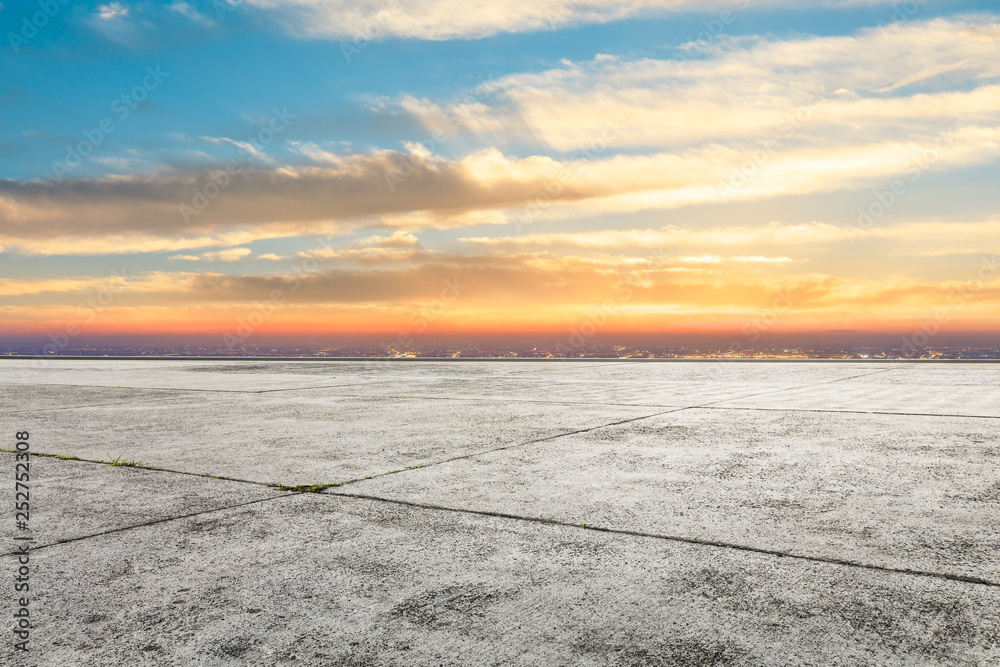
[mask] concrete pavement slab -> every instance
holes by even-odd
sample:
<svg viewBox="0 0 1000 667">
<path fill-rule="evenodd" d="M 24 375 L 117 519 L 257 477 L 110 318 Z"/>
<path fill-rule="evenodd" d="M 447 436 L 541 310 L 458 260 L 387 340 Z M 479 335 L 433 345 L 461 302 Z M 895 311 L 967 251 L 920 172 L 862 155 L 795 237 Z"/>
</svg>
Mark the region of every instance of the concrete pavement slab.
<svg viewBox="0 0 1000 667">
<path fill-rule="evenodd" d="M 869 363 L 392 362 L 130 361 L 48 360 L 12 381 L 10 360 L 0 360 L 0 431 L 31 430 L 33 450 L 102 459 L 117 456 L 192 474 L 33 458 L 33 524 L 45 539 L 69 540 L 33 555 L 36 664 L 222 665 L 335 664 L 993 665 L 1000 661 L 998 437 L 995 418 L 916 415 L 960 409 L 990 417 L 996 366 Z M 198 475 L 218 475 L 291 485 L 371 478 L 306 496 Z M 897 414 L 847 413 L 858 402 Z"/>
<path fill-rule="evenodd" d="M 682 411 L 410 471 L 406 475 L 376 478 L 350 486 L 351 490 L 380 497 L 580 523 L 875 564 L 883 567 L 923 569 L 1000 580 L 1000 431 L 994 421 L 961 418 L 694 409 Z"/>
<path fill-rule="evenodd" d="M 120 405 L 124 403 L 154 405 L 176 400 L 183 400 L 187 394 L 183 392 L 148 390 L 141 390 L 125 387 L 93 387 L 44 384 L 0 384 L 0 406 L 4 407 L 3 415 L 30 414 L 47 411 L 58 411 L 68 409 Z"/>
<path fill-rule="evenodd" d="M 897 574 L 549 525 L 308 494 L 102 536 L 34 553 L 33 657 L 41 664 L 218 665 L 855 665 L 992 664 L 999 660 L 1000 588 Z"/>
<path fill-rule="evenodd" d="M 641 405 L 676 407 L 745 400 L 754 405 L 752 397 L 760 396 L 764 404 L 771 405 L 766 397 L 772 395 L 792 395 L 815 390 L 836 394 L 839 386 L 862 378 L 895 372 L 906 366 L 899 364 L 877 363 L 857 364 L 801 363 L 774 364 L 764 367 L 759 364 L 705 361 L 633 362 L 572 364 L 539 361 L 455 364 L 449 363 L 410 362 L 398 364 L 399 370 L 369 382 L 343 388 L 342 393 L 358 396 L 401 397 L 454 397 L 592 404 Z M 508 369 L 525 369 L 519 372 Z"/>
<path fill-rule="evenodd" d="M 941 414 L 1000 417 L 1000 372 L 995 365 L 977 364 L 944 364 L 901 367 L 890 372 L 869 374 L 842 382 L 723 401 L 719 406 L 789 409 L 827 410 L 870 412 L 890 412 L 912 414 Z"/>
<path fill-rule="evenodd" d="M 171 474 L 131 467 L 103 465 L 78 461 L 63 461 L 47 457 L 29 456 L 30 532 L 16 530 L 13 520 L 3 522 L 4 541 L 0 552 L 8 551 L 13 537 L 31 535 L 35 545 L 49 544 L 173 517 L 218 509 L 274 496 L 280 492 L 263 486 L 185 475 Z M 0 480 L 14 480 L 16 460 L 13 453 L 1 452 L 0 457 Z"/>
<path fill-rule="evenodd" d="M 624 406 L 589 406 L 491 401 L 359 398 L 341 397 L 321 389 L 306 392 L 251 394 L 197 394 L 157 404 L 144 399 L 136 403 L 123 399 L 118 404 L 18 415 L 15 426 L 38 434 L 32 446 L 41 453 L 58 453 L 99 460 L 121 457 L 161 468 L 289 485 L 339 482 L 425 464 L 453 457 L 656 413 L 657 408 Z"/>
<path fill-rule="evenodd" d="M 0 359 L 0 383 L 23 385 L 47 384 L 88 387 L 125 387 L 139 389 L 161 389 L 226 392 L 254 392 L 306 387 L 354 385 L 370 381 L 370 375 L 361 368 L 340 364 L 328 364 L 311 368 L 312 372 L 301 372 L 308 362 L 300 362 L 298 367 L 292 366 L 285 372 L 280 372 L 264 363 L 217 361 L 191 362 L 180 361 L 78 360 L 16 360 Z"/>
</svg>

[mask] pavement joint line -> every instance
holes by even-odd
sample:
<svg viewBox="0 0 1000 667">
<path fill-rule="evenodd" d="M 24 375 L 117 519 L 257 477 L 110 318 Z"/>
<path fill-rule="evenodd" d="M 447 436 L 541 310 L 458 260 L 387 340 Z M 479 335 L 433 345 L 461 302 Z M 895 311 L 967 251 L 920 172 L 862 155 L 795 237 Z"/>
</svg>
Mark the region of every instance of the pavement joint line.
<svg viewBox="0 0 1000 667">
<path fill-rule="evenodd" d="M 388 476 L 436 466 L 460 460 L 465 460 L 499 451 L 517 448 L 548 441 L 567 436 L 594 431 L 599 429 L 628 423 L 682 411 L 698 409 L 729 400 L 741 400 L 762 395 L 784 391 L 794 391 L 800 389 L 839 382 L 897 369 L 893 367 L 876 371 L 838 379 L 832 381 L 768 391 L 710 402 L 699 405 L 674 408 L 656 413 L 632 418 L 584 429 L 580 429 L 520 443 L 515 443 L 432 462 L 425 464 L 349 480 L 342 482 L 337 486 L 344 486 Z"/>
<path fill-rule="evenodd" d="M 208 479 L 256 485 L 276 489 L 281 485 L 251 480 L 213 475 L 209 474 L 143 465 L 115 465 L 112 461 L 96 460 L 58 454 L 36 452 L 30 452 L 30 456 L 99 465 L 134 469 L 198 477 Z M 13 454 L 20 453 L 9 449 L 0 449 L 0 453 Z"/>
<path fill-rule="evenodd" d="M 635 361 L 621 360 L 609 360 L 604 362 L 600 362 L 604 365 L 609 366 L 632 365 Z M 534 372 L 534 369 L 527 369 L 523 370 L 511 371 L 510 375 L 516 374 L 529 373 Z M 584 359 L 578 360 L 585 363 L 592 360 Z"/>
<path fill-rule="evenodd" d="M 682 411 L 705 408 L 710 410 L 715 403 L 731 400 L 739 400 L 782 391 L 790 391 L 840 382 L 898 369 L 889 368 L 816 384 L 769 391 L 692 406 L 687 406 L 568 432 L 455 457 L 422 465 L 332 484 L 319 491 L 295 491 L 281 495 L 175 517 L 170 517 L 149 522 L 55 542 L 37 547 L 35 550 L 209 513 L 307 493 L 364 499 L 440 511 L 463 513 L 578 528 L 610 533 L 730 549 L 759 554 L 887 572 L 942 579 L 1000 588 L 1000 583 L 972 576 L 938 573 L 907 568 L 894 568 L 829 557 L 803 555 L 730 543 L 586 525 L 579 526 L 565 521 L 478 510 L 457 508 L 336 491 L 327 491 L 326 488 L 339 487 L 367 480 L 471 458 L 493 452 L 545 442 L 559 438 Z M 257 485 L 280 490 L 282 485 L 269 483 L 154 467 L 128 466 L 156 472 L 162 472 Z M 111 466 L 111 462 L 73 457 L 69 460 Z M 56 455 L 32 453 L 37 456 L 60 458 Z M 274 389 L 262 392 L 231 392 L 236 393 L 265 393 Z M 16 555 L 15 551 L 0 556 Z M 713 409 L 732 409 L 723 406 Z"/>
<path fill-rule="evenodd" d="M 894 568 L 829 557 L 811 556 L 738 544 L 629 530 L 577 524 L 550 518 L 524 516 L 499 512 L 459 508 L 387 498 L 365 494 L 322 490 L 317 494 L 382 502 L 417 508 L 494 517 L 550 525 L 555 525 L 609 533 L 735 550 L 751 553 L 885 572 L 940 579 L 1000 588 L 1000 583 L 977 577 L 904 568 Z M 544 442 L 562 437 L 692 409 L 734 409 L 723 406 L 715 408 L 710 407 L 718 401 L 697 406 L 688 406 L 587 428 L 443 460 L 424 465 L 334 484 L 330 487 L 339 487 L 352 483 L 469 458 L 497 451 Z M 292 492 L 238 504 L 205 510 L 184 515 L 174 516 L 54 542 L 35 547 L 35 551 L 50 547 L 201 515 L 304 494 L 310 492 Z M 280 485 L 270 483 L 153 467 L 127 466 L 145 470 L 257 485 L 277 490 Z M 73 457 L 67 460 L 110 466 L 111 462 Z M 868 373 L 819 384 L 829 384 L 874 374 Z M 59 458 L 59 455 L 31 453 L 36 456 Z M 747 398 L 773 392 L 764 392 L 740 398 Z M 0 556 L 18 555 L 15 551 Z M 794 389 L 818 385 L 806 385 Z"/>
<path fill-rule="evenodd" d="M 619 425 L 681 411 L 691 409 L 687 407 L 680 407 L 648 415 L 630 418 L 619 421 L 552 435 L 537 439 L 523 442 L 516 442 L 501 446 L 448 458 L 417 466 L 411 466 L 403 469 L 370 475 L 366 477 L 353 479 L 342 482 L 336 486 L 344 486 L 369 480 L 426 468 L 497 452 L 545 442 L 567 436 L 594 431 L 603 428 Z"/>
<path fill-rule="evenodd" d="M 847 381 L 876 374 L 898 370 L 912 366 L 912 363 L 898 368 L 888 368 L 843 378 L 822 382 L 775 390 L 766 391 L 739 397 L 729 398 L 713 401 L 697 406 L 688 406 L 691 408 L 702 408 L 714 405 L 721 402 L 742 400 L 769 394 L 813 388 L 820 386 Z"/>
<path fill-rule="evenodd" d="M 209 509 L 187 514 L 157 519 L 143 523 L 120 527 L 82 536 L 64 539 L 38 546 L 31 547 L 32 553 L 39 550 L 117 533 L 203 515 L 216 512 L 234 509 L 260 503 L 267 502 L 299 494 L 292 493 L 279 496 L 271 496 L 242 503 Z M 0 557 L 9 556 L 18 556 L 19 552 L 0 553 Z"/>
<path fill-rule="evenodd" d="M 120 406 L 122 402 L 105 403 L 51 408 L 43 408 L 10 412 L 4 413 L 8 415 L 30 415 L 43 412 L 64 411 L 97 407 L 116 406 Z M 181 400 L 182 397 L 155 397 L 162 400 Z M 40 385 L 29 385 L 32 386 L 42 386 Z"/>
<path fill-rule="evenodd" d="M 298 387 L 258 390 L 238 390 L 170 387 L 134 387 L 62 383 L 41 383 L 19 382 L 17 383 L 1 383 L 5 386 L 18 387 L 24 386 L 37 387 L 59 386 L 64 387 L 81 387 L 101 389 L 125 389 L 143 391 L 201 392 L 207 393 L 256 394 L 284 391 L 297 391 L 311 389 L 350 387 L 369 384 L 365 382 L 360 382 L 337 385 Z"/>
<path fill-rule="evenodd" d="M 257 390 L 237 390 L 186 388 L 154 387 L 110 387 L 102 385 L 69 384 L 65 383 L 46 383 L 42 385 L 31 383 L 2 383 L 13 386 L 76 386 L 102 389 L 133 389 L 143 391 L 168 391 L 247 394 L 257 394 L 288 391 L 302 391 L 366 385 L 371 382 L 358 382 L 345 384 Z M 340 396 L 363 398 L 419 398 L 425 400 L 504 400 L 490 397 L 478 398 L 463 398 L 396 395 L 372 397 L 360 395 L 344 394 Z M 884 372 L 899 370 L 899 368 L 886 368 L 871 372 L 812 385 L 779 389 L 769 393 L 794 390 L 849 380 Z M 645 404 L 619 404 L 552 402 L 546 401 L 519 401 L 515 399 L 508 399 L 512 402 L 530 402 L 578 405 L 615 405 L 643 407 Z M 685 408 L 702 407 L 727 400 L 740 400 L 764 394 L 752 394 L 754 395 L 723 399 L 699 406 L 685 406 Z M 631 362 L 607 363 L 607 365 L 631 365 Z M 910 363 L 901 367 L 906 369 L 914 364 Z M 515 373 L 530 372 L 529 368 Z M 382 380 L 375 383 L 383 384 L 388 381 Z"/>
<path fill-rule="evenodd" d="M 385 380 L 375 380 L 377 381 L 363 382 L 358 382 L 345 384 L 314 386 L 258 390 L 245 393 L 253 393 L 258 394 L 289 391 L 305 391 L 317 389 L 326 389 L 344 387 L 350 387 L 389 382 Z"/>
<path fill-rule="evenodd" d="M 532 399 L 509 399 L 498 396 L 466 397 L 409 395 L 402 394 L 394 395 L 369 396 L 356 394 L 334 394 L 330 397 L 357 398 L 400 399 L 471 401 L 496 401 L 514 403 L 522 403 L 554 405 L 596 406 L 617 407 L 632 407 L 636 408 L 651 407 L 655 408 L 660 407 L 681 408 L 690 406 L 684 406 L 642 403 L 616 403 L 538 400 Z"/>
<path fill-rule="evenodd" d="M 634 407 L 638 408 L 647 407 L 689 407 L 658 404 L 630 403 L 612 403 L 569 401 L 556 401 L 521 399 L 509 399 L 498 396 L 468 397 L 402 395 L 380 395 L 344 394 L 338 393 L 329 395 L 330 398 L 394 399 L 445 400 L 468 401 L 500 401 L 518 403 L 588 406 L 626 407 Z M 179 389 L 152 389 L 133 387 L 124 388 L 142 391 L 196 391 L 250 394 L 265 393 L 273 391 L 299 391 L 307 389 L 333 388 L 358 385 L 333 385 L 328 387 L 318 387 L 255 391 L 209 390 Z M 12 415 L 61 410 L 68 410 L 115 405 L 120 403 L 104 403 L 100 404 L 30 410 L 6 413 Z M 33 387 L 50 386 L 85 386 L 99 388 L 111 388 L 88 385 L 59 385 L 19 384 L 16 386 L 29 386 Z"/>
<path fill-rule="evenodd" d="M 245 394 L 258 393 L 253 391 L 239 390 L 211 389 L 180 388 L 172 387 L 124 387 L 101 385 L 95 385 L 68 383 L 47 383 L 41 384 L 24 382 L 26 383 L 9 383 L 13 385 L 37 387 L 42 386 L 81 387 L 101 389 L 126 389 L 146 391 L 200 392 L 211 393 L 224 393 Z"/>
<path fill-rule="evenodd" d="M 603 527 L 587 524 L 578 524 L 551 518 L 525 516 L 500 512 L 453 507 L 388 498 L 364 494 L 325 490 L 312 494 L 372 501 L 430 510 L 507 519 L 546 525 L 552 525 L 614 534 L 735 550 L 750 553 L 884 572 L 939 579 L 992 587 L 1000 587 L 1000 583 L 978 577 L 905 568 L 896 568 L 822 556 L 811 556 L 726 542 Z M 34 547 L 33 551 L 188 518 L 306 494 L 307 492 L 292 492 L 231 505 L 203 510 L 192 513 L 163 518 L 53 542 Z M 153 468 L 149 470 L 212 478 L 204 474 Z M 231 481 L 254 484 L 274 488 L 272 484 L 223 478 Z M 107 462 L 78 459 L 72 460 L 111 465 Z M 16 556 L 19 552 L 6 552 L 0 556 Z"/>
<path fill-rule="evenodd" d="M 602 532 L 611 534 L 653 539 L 733 550 L 805 561 L 843 566 L 874 571 L 940 579 L 970 584 L 1000 588 L 1000 583 L 975 576 L 877 565 L 833 557 L 813 556 L 732 543 L 623 529 L 609 528 L 542 517 L 534 517 L 493 511 L 451 507 L 363 494 L 334 491 L 323 491 L 320 495 L 375 501 L 429 510 L 483 516 Z"/>
<path fill-rule="evenodd" d="M 739 400 L 782 391 L 789 391 L 839 382 L 897 369 L 892 367 L 876 371 L 816 384 L 769 391 L 711 402 L 699 405 L 674 408 L 649 415 L 645 415 L 583 429 L 576 430 L 519 443 L 515 443 L 419 465 L 329 484 L 327 488 L 344 486 L 369 480 L 403 473 L 413 470 L 422 469 L 460 460 L 464 460 L 496 452 L 549 441 L 567 436 L 594 431 L 599 429 L 628 423 L 682 411 L 705 408 L 726 400 Z M 203 473 L 198 473 L 153 467 L 139 466 L 126 466 L 156 471 L 252 484 L 280 489 L 283 485 L 256 481 L 214 476 Z M 72 460 L 104 465 L 113 465 L 109 462 L 74 457 L 63 460 Z M 37 456 L 60 458 L 59 455 L 33 453 Z M 913 366 L 908 363 L 901 368 Z M 239 393 L 258 393 L 256 392 L 235 392 Z"/>
<path fill-rule="evenodd" d="M 517 448 L 549 441 L 567 436 L 594 431 L 600 429 L 687 410 L 693 410 L 708 407 L 720 402 L 731 400 L 739 400 L 784 391 L 790 391 L 840 382 L 898 369 L 896 368 L 887 368 L 871 372 L 825 382 L 763 392 L 705 403 L 700 405 L 680 407 L 667 410 L 650 415 L 641 416 L 584 429 L 577 430 L 519 443 L 515 443 L 432 462 L 425 464 L 344 481 L 336 485 L 340 487 L 379 478 L 432 467 L 460 460 L 465 460 L 499 451 Z M 912 364 L 901 367 L 908 368 Z"/>
<path fill-rule="evenodd" d="M 840 414 L 885 415 L 894 416 L 911 416 L 982 419 L 1000 419 L 1000 415 L 976 415 L 941 413 L 909 413 L 905 412 L 850 410 L 807 408 L 770 408 L 735 406 L 725 406 L 707 405 L 702 409 L 717 410 L 735 410 L 781 412 L 806 412 Z"/>
<path fill-rule="evenodd" d="M 631 422 L 689 409 L 689 407 L 680 407 L 648 415 L 644 415 L 584 429 L 580 429 L 519 443 L 515 443 L 419 465 L 329 484 L 329 487 L 339 487 L 364 481 L 429 467 L 499 451 L 544 442 L 558 438 Z M 281 490 L 284 485 L 257 481 L 215 476 L 207 474 L 141 465 L 143 466 L 122 466 L 157 472 L 161 472 L 258 485 Z M 32 452 L 32 456 L 112 466 L 112 462 L 52 454 Z M 13 450 L 1 449 L 2 453 L 17 454 Z M 322 486 L 321 483 L 310 486 Z"/>
<path fill-rule="evenodd" d="M 502 450 L 539 443 L 565 436 L 588 432 L 609 426 L 618 425 L 689 409 L 687 406 L 668 410 L 583 429 L 558 434 L 524 442 L 507 444 L 503 446 L 419 465 L 329 484 L 326 488 L 343 486 L 364 481 L 461 460 Z M 186 475 L 204 478 L 258 485 L 280 490 L 291 488 L 280 484 L 217 476 L 201 473 L 141 465 L 120 466 L 152 471 Z M 113 466 L 113 462 L 46 453 L 32 452 L 31 456 L 88 463 L 99 465 Z M 0 453 L 17 454 L 14 450 L 0 449 Z M 323 484 L 299 485 L 301 486 L 324 486 Z M 295 493 L 303 493 L 308 491 L 298 491 Z"/>
</svg>

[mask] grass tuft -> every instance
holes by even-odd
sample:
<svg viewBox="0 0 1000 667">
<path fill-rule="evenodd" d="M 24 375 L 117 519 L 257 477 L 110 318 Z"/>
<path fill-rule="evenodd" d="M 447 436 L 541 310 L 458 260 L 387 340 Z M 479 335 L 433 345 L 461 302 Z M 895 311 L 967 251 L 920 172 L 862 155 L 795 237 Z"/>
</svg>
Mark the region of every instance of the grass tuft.
<svg viewBox="0 0 1000 667">
<path fill-rule="evenodd" d="M 325 484 L 318 484 L 289 486 L 279 484 L 275 486 L 276 490 L 303 493 L 319 493 L 328 488 L 341 486 L 341 483 L 329 483 Z"/>
<path fill-rule="evenodd" d="M 108 464 L 115 467 L 131 467 L 149 469 L 153 469 L 152 467 L 140 461 L 134 460 L 127 460 L 120 456 L 114 457 L 106 452 L 108 459 Z"/>
</svg>

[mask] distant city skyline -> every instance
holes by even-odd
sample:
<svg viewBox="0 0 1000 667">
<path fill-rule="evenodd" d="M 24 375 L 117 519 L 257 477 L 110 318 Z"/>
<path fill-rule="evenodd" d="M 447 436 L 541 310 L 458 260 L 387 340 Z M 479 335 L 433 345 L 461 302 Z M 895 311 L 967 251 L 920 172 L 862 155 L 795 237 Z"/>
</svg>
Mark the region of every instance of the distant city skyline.
<svg viewBox="0 0 1000 667">
<path fill-rule="evenodd" d="M 848 338 L 830 335 L 809 345 L 799 345 L 794 337 L 784 340 L 765 339 L 753 343 L 716 337 L 699 336 L 688 340 L 643 340 L 634 336 L 603 336 L 586 340 L 571 336 L 555 337 L 543 335 L 423 338 L 402 346 L 375 333 L 348 339 L 342 338 L 258 339 L 240 346 L 229 345 L 212 337 L 158 337 L 128 336 L 111 339 L 84 339 L 61 345 L 59 341 L 30 338 L 0 340 L 0 356 L 88 357 L 109 356 L 253 357 L 354 358 L 619 358 L 695 358 L 920 359 L 1000 360 L 1000 346 L 987 339 L 958 339 L 950 337 L 920 348 L 900 345 L 892 338 Z"/>
<path fill-rule="evenodd" d="M 196 338 L 221 354 L 352 338 L 386 354 L 423 354 L 437 337 L 462 349 L 486 339 L 497 353 L 529 338 L 568 357 L 642 338 L 665 349 L 683 338 L 732 356 L 832 345 L 842 350 L 886 349 L 913 356 L 1000 346 L 1000 17 L 995 2 L 724 0 L 537 0 L 473 12 L 447 0 L 294 0 L 86 1 L 69 3 L 3 2 L 0 22 L 0 348 L 72 355 L 101 338 L 104 351 L 155 344 L 177 351 Z"/>
</svg>

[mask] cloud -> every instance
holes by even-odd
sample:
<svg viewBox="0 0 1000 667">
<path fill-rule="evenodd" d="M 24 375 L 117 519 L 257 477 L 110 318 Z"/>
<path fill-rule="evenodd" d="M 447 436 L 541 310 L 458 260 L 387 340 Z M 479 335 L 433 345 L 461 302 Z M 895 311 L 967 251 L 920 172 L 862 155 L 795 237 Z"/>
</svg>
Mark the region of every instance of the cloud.
<svg viewBox="0 0 1000 667">
<path fill-rule="evenodd" d="M 204 27 L 211 27 L 215 25 L 215 22 L 200 13 L 191 5 L 183 0 L 174 0 L 168 7 L 168 9 L 177 13 L 194 23 Z"/>
<path fill-rule="evenodd" d="M 236 262 L 252 254 L 251 250 L 247 248 L 231 248 L 225 250 L 202 253 L 201 255 L 196 255 L 180 254 L 168 257 L 167 260 L 178 261 L 205 261 Z"/>
<path fill-rule="evenodd" d="M 367 264 L 396 264 L 408 262 L 425 261 L 433 259 L 436 253 L 426 251 L 401 248 L 346 248 L 342 249 L 326 248 L 320 248 L 311 250 L 300 252 L 299 257 L 322 260 L 347 260 Z"/>
<path fill-rule="evenodd" d="M 526 248 L 621 250 L 664 248 L 691 248 L 767 246 L 805 246 L 839 241 L 844 238 L 844 231 L 839 227 L 826 223 L 784 224 L 773 222 L 765 226 L 755 227 L 738 226 L 689 229 L 668 226 L 660 229 L 632 230 L 628 229 L 565 233 L 533 234 L 496 237 L 464 237 L 460 241 L 481 246 L 491 246 L 499 249 Z"/>
<path fill-rule="evenodd" d="M 86 25 L 103 37 L 130 50 L 142 51 L 161 46 L 165 48 L 177 44 L 178 40 L 190 40 L 193 28 L 201 33 L 217 27 L 217 23 L 198 11 L 192 4 L 183 0 L 174 0 L 170 3 L 156 2 L 106 2 L 98 5 L 84 16 L 83 20 Z M 65 4 L 65 0 L 59 0 L 59 4 Z"/>
<path fill-rule="evenodd" d="M 257 259 L 262 259 L 272 261 L 280 261 L 286 259 L 286 257 L 272 253 L 266 253 L 264 254 L 257 255 Z"/>
<path fill-rule="evenodd" d="M 96 6 L 95 12 L 97 17 L 103 20 L 112 20 L 125 17 L 129 15 L 129 9 L 118 2 L 114 2 L 103 5 Z"/>
<path fill-rule="evenodd" d="M 897 322 L 917 322 L 948 302 L 950 327 L 990 323 L 1000 298 L 1000 257 L 984 258 L 944 281 L 899 277 L 845 278 L 818 272 L 767 276 L 674 271 L 672 267 L 654 266 L 636 267 L 629 257 L 600 262 L 527 253 L 512 256 L 448 257 L 422 266 L 369 269 L 341 268 L 314 273 L 260 276 L 214 273 L 152 273 L 132 276 L 101 315 L 100 325 L 121 332 L 131 326 L 155 327 L 170 319 L 180 325 L 198 323 L 200 330 L 230 331 L 234 320 L 245 316 L 247 307 L 277 290 L 287 295 L 287 304 L 274 314 L 268 326 L 293 331 L 346 331 L 405 330 L 414 314 L 436 302 L 447 285 L 458 285 L 459 296 L 442 312 L 438 324 L 444 328 L 566 328 L 610 299 L 615 305 L 606 319 L 608 330 L 692 327 L 693 317 L 701 327 L 740 326 L 768 311 L 779 291 L 791 304 L 774 329 L 823 326 L 832 320 L 846 327 L 883 329 Z M 75 304 L 92 289 L 100 289 L 102 279 L 81 278 L 62 280 L 0 280 L 0 324 L 13 331 L 30 323 L 72 321 Z M 976 270 L 990 261 L 993 273 Z M 960 305 L 952 298 L 962 294 Z"/>
<path fill-rule="evenodd" d="M 871 188 L 883 191 L 896 178 L 908 188 L 927 173 L 989 164 L 1000 158 L 1000 82 L 1000 57 L 992 42 L 961 37 L 970 30 L 997 30 L 995 16 L 920 21 L 843 37 L 718 40 L 698 60 L 626 60 L 609 56 L 531 74 L 517 74 L 486 84 L 488 95 L 465 107 L 468 126 L 488 128 L 518 114 L 527 121 L 512 124 L 517 145 L 508 151 L 494 145 L 465 154 L 455 145 L 408 142 L 406 150 L 371 149 L 366 152 L 332 144 L 297 144 L 296 163 L 246 166 L 212 197 L 196 203 L 192 193 L 205 191 L 219 171 L 173 166 L 127 174 L 53 182 L 0 180 L 0 232 L 6 252 L 53 255 L 166 252 L 206 259 L 196 252 L 278 238 L 315 236 L 321 249 L 311 257 L 372 263 L 432 257 L 413 232 L 490 225 L 524 230 L 543 221 L 713 205 Z M 427 117 L 458 104 L 404 99 L 409 112 Z M 557 244 L 616 243 L 611 230 L 603 236 L 560 237 Z M 621 238 L 664 235 L 683 245 L 685 231 L 625 231 Z M 329 240 L 367 230 L 378 235 L 336 249 Z M 525 150 L 527 129 L 545 137 L 545 146 Z M 826 85 L 823 100 L 808 102 L 819 83 Z M 769 257 L 776 253 L 754 249 L 737 255 Z M 219 144 L 239 143 L 226 137 L 204 138 Z M 919 78 L 922 92 L 903 90 Z M 543 236 L 532 236 L 532 243 L 548 243 Z M 934 47 L 914 51 L 914 42 Z"/>
<path fill-rule="evenodd" d="M 384 151 L 346 156 L 341 167 L 290 166 L 272 170 L 246 168 L 202 211 L 186 220 L 179 207 L 191 205 L 192 191 L 211 181 L 211 172 L 178 170 L 145 176 L 120 176 L 62 182 L 0 181 L 0 226 L 6 249 L 39 254 L 80 254 L 177 250 L 299 235 L 341 235 L 358 229 L 384 227 L 392 219 L 409 228 L 446 228 L 479 224 L 521 224 L 548 218 L 600 213 L 615 213 L 836 191 L 870 185 L 885 187 L 894 177 L 912 180 L 929 171 L 985 164 L 1000 156 L 1000 127 L 966 126 L 942 135 L 917 136 L 905 141 L 883 141 L 791 149 L 770 154 L 752 178 L 737 179 L 740 169 L 754 154 L 717 145 L 677 152 L 558 160 L 541 154 L 516 159 L 491 148 L 457 159 Z"/>
<path fill-rule="evenodd" d="M 790 258 L 785 256 L 779 257 L 747 256 L 733 257 L 732 261 L 750 263 L 774 263 L 779 264 L 794 261 Z"/>
<path fill-rule="evenodd" d="M 694 264 L 718 264 L 723 262 L 752 263 L 766 263 L 779 264 L 794 261 L 788 257 L 741 256 L 731 257 L 721 257 L 717 255 L 704 255 L 702 256 L 683 257 L 676 260 L 683 263 Z"/>
<path fill-rule="evenodd" d="M 436 258 L 438 253 L 428 252 L 421 247 L 418 238 L 409 232 L 398 230 L 387 236 L 370 236 L 351 243 L 350 247 L 338 248 L 327 246 L 300 252 L 299 257 L 310 259 L 329 260 L 344 260 L 367 264 L 378 264 L 426 261 Z"/>
<path fill-rule="evenodd" d="M 247 248 L 233 248 L 220 251 L 204 253 L 202 255 L 203 258 L 210 261 L 235 262 L 240 260 L 252 254 L 251 250 Z"/>
<path fill-rule="evenodd" d="M 425 0 L 421 2 L 403 2 L 399 0 L 246 0 L 248 4 L 267 11 L 293 34 L 306 38 L 377 40 L 394 37 L 430 40 L 479 39 L 500 33 L 551 30 L 565 26 L 613 21 L 632 17 L 661 15 L 676 12 L 718 13 L 725 10 L 736 12 L 750 7 L 750 0 L 513 0 L 479 6 L 473 11 L 461 0 Z M 829 0 L 822 4 L 833 8 L 875 3 L 880 0 Z M 792 0 L 754 0 L 754 6 L 796 5 Z"/>
<path fill-rule="evenodd" d="M 362 239 L 356 243 L 360 246 L 375 246 L 387 248 L 406 247 L 419 245 L 419 241 L 417 237 L 410 233 L 402 230 L 397 230 L 389 236 L 373 236 Z"/>
<path fill-rule="evenodd" d="M 144 32 L 148 32 L 149 27 L 133 16 L 130 8 L 117 2 L 113 2 L 97 6 L 84 21 L 87 25 L 110 41 L 129 48 L 135 48 L 141 45 Z"/>
<path fill-rule="evenodd" d="M 853 219 L 836 224 L 821 222 L 793 224 L 775 222 L 756 226 L 720 226 L 687 228 L 668 226 L 657 229 L 616 229 L 561 233 L 527 233 L 515 236 L 463 237 L 460 241 L 491 252 L 520 252 L 583 253 L 632 257 L 637 264 L 668 266 L 670 262 L 687 260 L 687 264 L 716 264 L 727 261 L 750 265 L 782 265 L 829 253 L 825 262 L 848 275 L 858 270 L 856 254 L 866 248 L 875 248 L 880 258 L 898 271 L 904 268 L 915 274 L 934 274 L 931 267 L 924 268 L 927 258 L 942 258 L 959 270 L 987 249 L 996 248 L 996 239 L 1000 237 L 1000 217 L 989 217 L 977 220 L 906 220 L 902 222 L 881 221 L 860 226 Z"/>
<path fill-rule="evenodd" d="M 713 141 L 758 145 L 769 138 L 784 145 L 812 142 L 900 139 L 918 132 L 937 132 L 952 123 L 1000 123 L 1000 53 L 993 40 L 971 39 L 966 34 L 1000 32 L 1000 24 L 994 14 L 910 23 L 901 26 L 865 29 L 851 36 L 808 37 L 781 41 L 759 38 L 721 39 L 698 47 L 698 58 L 673 57 L 632 60 L 604 56 L 535 73 L 510 75 L 486 82 L 449 102 L 403 96 L 396 101 L 397 108 L 414 116 L 430 130 L 454 129 L 456 123 L 486 140 L 535 145 L 562 152 L 611 147 L 653 151 Z M 913 43 L 927 46 L 915 52 Z"/>
</svg>

